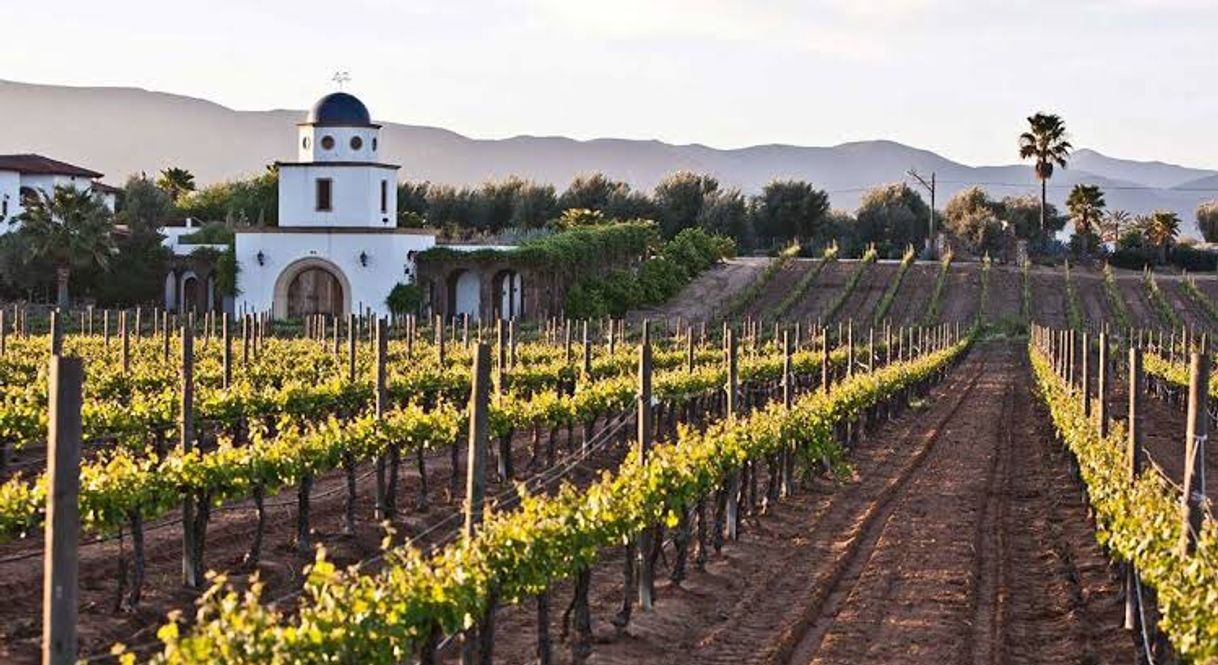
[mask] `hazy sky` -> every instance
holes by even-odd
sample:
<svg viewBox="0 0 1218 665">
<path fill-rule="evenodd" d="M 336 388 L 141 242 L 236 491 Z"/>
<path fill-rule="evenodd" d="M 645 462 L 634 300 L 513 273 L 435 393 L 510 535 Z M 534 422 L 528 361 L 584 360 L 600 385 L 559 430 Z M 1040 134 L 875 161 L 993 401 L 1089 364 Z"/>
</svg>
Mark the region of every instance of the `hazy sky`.
<svg viewBox="0 0 1218 665">
<path fill-rule="evenodd" d="M 889 137 L 971 164 L 1016 162 L 1015 136 L 1029 113 L 1043 108 L 1064 115 L 1075 143 L 1118 156 L 1218 168 L 1218 56 L 1214 48 L 1218 0 L 607 0 L 592 3 L 579 0 L 62 0 L 6 15 L 0 35 L 0 78 L 39 83 L 136 86 L 206 98 L 239 109 L 304 108 L 333 86 L 329 77 L 340 68 L 351 72 L 349 90 L 363 97 L 378 120 L 438 126 L 483 139 L 522 134 L 641 138 L 729 147 L 762 143 L 825 144 Z"/>
</svg>

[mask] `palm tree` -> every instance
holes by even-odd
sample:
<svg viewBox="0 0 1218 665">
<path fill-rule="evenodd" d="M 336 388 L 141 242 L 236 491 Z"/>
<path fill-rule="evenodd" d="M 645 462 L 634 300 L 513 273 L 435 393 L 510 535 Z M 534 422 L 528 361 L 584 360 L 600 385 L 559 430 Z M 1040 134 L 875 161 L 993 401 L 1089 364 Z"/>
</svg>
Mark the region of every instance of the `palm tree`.
<svg viewBox="0 0 1218 665">
<path fill-rule="evenodd" d="M 1128 211 L 1119 209 L 1107 212 L 1103 217 L 1100 223 L 1099 229 L 1101 241 L 1115 243 L 1119 240 L 1121 235 L 1130 225 L 1132 218 Z"/>
<path fill-rule="evenodd" d="M 1053 175 L 1054 167 L 1066 168 L 1069 154 L 1073 146 L 1067 141 L 1064 123 L 1058 115 L 1038 112 L 1027 119 L 1029 124 L 1029 131 L 1022 133 L 1019 138 L 1019 153 L 1021 159 L 1035 159 L 1034 168 L 1037 179 L 1041 181 L 1041 208 L 1040 221 L 1042 234 L 1046 228 L 1047 182 Z"/>
<path fill-rule="evenodd" d="M 172 202 L 177 203 L 181 196 L 196 189 L 194 177 L 188 170 L 178 167 L 171 167 L 161 171 L 156 184 L 169 195 Z"/>
<path fill-rule="evenodd" d="M 1166 254 L 1168 247 L 1174 243 L 1179 233 L 1180 219 L 1176 212 L 1158 210 L 1144 218 L 1144 234 L 1147 242 L 1158 249 L 1160 263 L 1166 263 Z"/>
<path fill-rule="evenodd" d="M 40 189 L 35 191 L 27 203 L 24 212 L 11 222 L 20 225 L 18 233 L 26 242 L 33 258 L 47 261 L 56 267 L 58 284 L 57 299 L 59 307 L 66 309 L 69 305 L 68 284 L 72 268 L 107 267 L 115 248 L 112 236 L 113 215 L 100 199 L 88 191 L 80 191 L 72 187 L 58 186 L 51 195 Z"/>
<path fill-rule="evenodd" d="M 1086 185 L 1080 184 L 1073 187 L 1066 201 L 1066 205 L 1074 225 L 1075 233 L 1081 240 L 1083 244 L 1083 255 L 1087 256 L 1089 240 L 1101 223 L 1103 212 L 1106 204 L 1102 190 L 1097 185 Z"/>
</svg>

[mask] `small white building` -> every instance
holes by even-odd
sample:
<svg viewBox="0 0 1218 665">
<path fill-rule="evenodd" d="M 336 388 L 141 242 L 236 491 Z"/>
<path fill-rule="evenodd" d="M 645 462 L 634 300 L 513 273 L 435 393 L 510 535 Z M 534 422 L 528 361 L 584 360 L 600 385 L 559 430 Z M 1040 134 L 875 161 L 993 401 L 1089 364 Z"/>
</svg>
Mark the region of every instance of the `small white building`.
<svg viewBox="0 0 1218 665">
<path fill-rule="evenodd" d="M 370 310 L 381 315 L 388 313 L 386 298 L 397 283 L 413 283 L 416 277 L 415 254 L 436 244 L 433 231 L 396 228 L 398 166 L 380 162 L 379 125 L 372 123 L 366 106 L 351 94 L 336 92 L 321 98 L 298 127 L 298 162 L 279 162 L 278 227 L 245 229 L 236 234 L 235 250 L 238 266 L 237 314 L 269 311 L 279 319 L 318 313 L 342 315 Z"/>
<path fill-rule="evenodd" d="M 115 188 L 100 183 L 101 173 L 36 154 L 0 155 L 0 234 L 6 233 L 13 227 L 8 221 L 24 212 L 24 202 L 39 191 L 52 195 L 56 187 L 67 186 L 82 191 L 92 191 L 100 197 L 112 212 L 115 207 Z"/>
</svg>

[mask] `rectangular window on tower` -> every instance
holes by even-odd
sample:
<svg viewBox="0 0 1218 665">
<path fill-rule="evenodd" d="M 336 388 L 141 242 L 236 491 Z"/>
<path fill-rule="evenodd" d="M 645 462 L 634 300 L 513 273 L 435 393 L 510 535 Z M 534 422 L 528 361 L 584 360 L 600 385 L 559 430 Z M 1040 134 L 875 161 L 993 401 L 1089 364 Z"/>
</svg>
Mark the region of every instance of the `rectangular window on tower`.
<svg viewBox="0 0 1218 665">
<path fill-rule="evenodd" d="M 316 181 L 316 210 L 327 212 L 332 210 L 332 180 L 328 178 L 318 178 Z"/>
<path fill-rule="evenodd" d="M 388 181 L 383 179 L 380 183 L 380 209 L 382 213 L 387 213 L 388 195 Z"/>
</svg>

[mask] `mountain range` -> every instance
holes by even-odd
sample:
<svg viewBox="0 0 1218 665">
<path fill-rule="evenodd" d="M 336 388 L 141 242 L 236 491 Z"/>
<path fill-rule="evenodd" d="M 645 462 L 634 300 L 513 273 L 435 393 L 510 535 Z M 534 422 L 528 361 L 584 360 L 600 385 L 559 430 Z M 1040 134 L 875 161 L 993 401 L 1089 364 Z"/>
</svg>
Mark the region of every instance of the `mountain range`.
<svg viewBox="0 0 1218 665">
<path fill-rule="evenodd" d="M 976 183 L 995 196 L 1040 192 L 1029 165 L 969 166 L 928 151 L 886 140 L 860 141 L 825 148 L 774 144 L 722 150 L 697 144 L 676 145 L 654 140 L 599 139 L 583 141 L 560 137 L 520 136 L 503 139 L 474 139 L 440 128 L 384 122 L 381 137 L 384 160 L 402 165 L 402 179 L 464 185 L 515 175 L 563 188 L 577 174 L 598 171 L 648 190 L 666 174 L 683 169 L 713 174 L 723 184 L 753 194 L 774 178 L 803 178 L 828 191 L 834 208 L 853 209 L 867 187 L 904 179 L 907 169 L 936 174 L 938 208 L 957 192 Z M 201 185 L 261 171 L 270 161 L 295 159 L 295 124 L 304 118 L 304 110 L 237 111 L 206 100 L 134 88 L 56 86 L 0 81 L 0 153 L 37 153 L 104 172 L 110 184 L 120 184 L 128 175 L 177 165 L 189 169 Z M 1080 182 L 1103 187 L 1109 207 L 1137 213 L 1166 208 L 1180 213 L 1186 234 L 1196 235 L 1194 212 L 1199 202 L 1218 198 L 1218 171 L 1164 163 L 1118 159 L 1087 148 L 1074 151 L 1069 168 L 1057 172 L 1049 183 L 1049 198 L 1061 207 L 1071 186 Z"/>
</svg>

